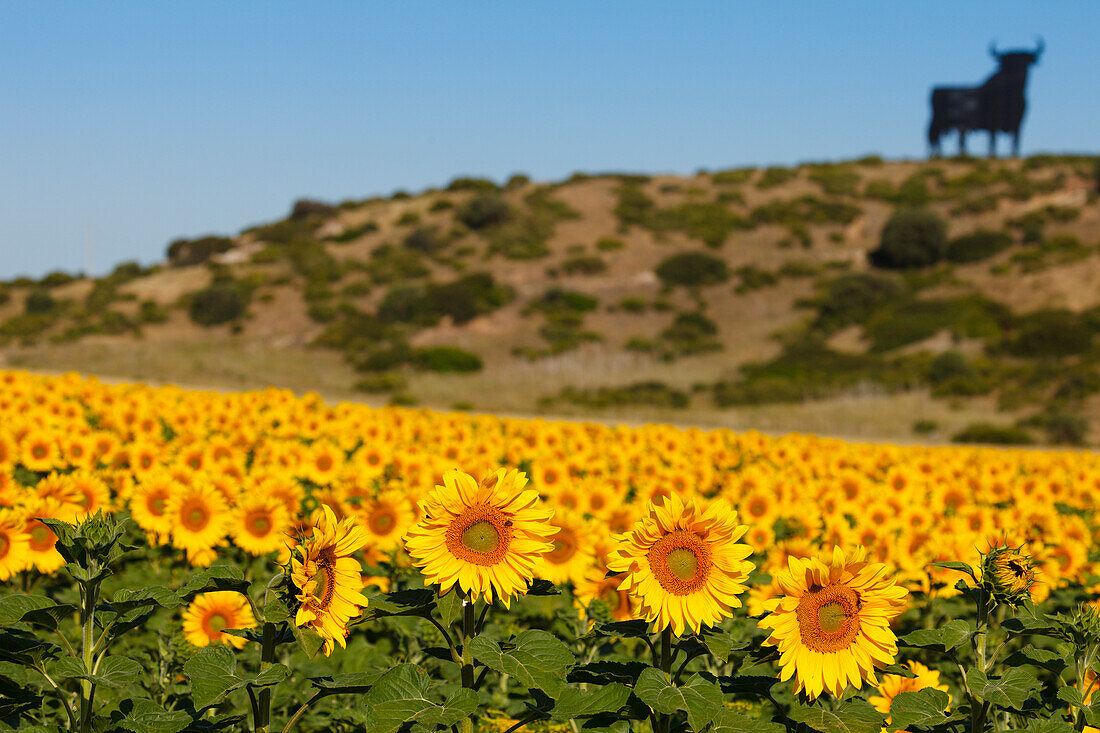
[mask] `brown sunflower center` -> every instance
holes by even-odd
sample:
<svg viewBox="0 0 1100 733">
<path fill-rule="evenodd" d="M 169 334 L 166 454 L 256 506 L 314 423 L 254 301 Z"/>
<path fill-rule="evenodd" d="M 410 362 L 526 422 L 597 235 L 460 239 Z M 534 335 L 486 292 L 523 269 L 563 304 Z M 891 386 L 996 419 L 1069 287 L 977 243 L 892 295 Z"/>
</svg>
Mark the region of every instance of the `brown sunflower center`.
<svg viewBox="0 0 1100 733">
<path fill-rule="evenodd" d="M 195 532 L 200 531 L 206 527 L 210 519 L 210 513 L 207 507 L 199 501 L 193 500 L 183 506 L 180 515 L 180 520 L 183 526 L 190 531 Z"/>
<path fill-rule="evenodd" d="M 32 447 L 32 454 L 35 459 L 41 459 L 45 458 L 48 453 L 48 449 L 45 445 L 37 444 Z"/>
<path fill-rule="evenodd" d="M 263 537 L 270 533 L 272 527 L 272 523 L 271 519 L 266 512 L 256 512 L 249 515 L 247 520 L 247 524 L 250 534 L 259 537 Z"/>
<path fill-rule="evenodd" d="M 38 522 L 29 530 L 30 539 L 29 544 L 33 551 L 42 552 L 52 549 L 56 541 L 56 535 L 43 524 Z"/>
<path fill-rule="evenodd" d="M 578 545 L 577 539 L 575 534 L 571 529 L 563 527 L 553 539 L 553 549 L 544 556 L 547 562 L 554 565 L 561 565 L 567 563 L 576 554 Z"/>
<path fill-rule="evenodd" d="M 322 555 L 318 560 L 317 571 L 314 576 L 315 584 L 313 595 L 316 600 L 314 604 L 318 609 L 327 609 L 331 604 L 336 586 L 336 572 L 331 558 Z"/>
<path fill-rule="evenodd" d="M 153 515 L 160 516 L 164 514 L 166 501 L 165 497 L 161 495 L 155 495 L 150 497 L 146 503 L 149 510 Z"/>
<path fill-rule="evenodd" d="M 803 644 L 811 650 L 822 653 L 836 652 L 850 647 L 860 630 L 859 610 L 863 607 L 858 593 L 848 586 L 835 584 L 823 587 L 814 586 L 807 590 L 799 602 L 796 612 Z"/>
<path fill-rule="evenodd" d="M 228 627 L 228 622 L 225 616 L 219 613 L 217 613 L 210 616 L 207 623 L 209 630 L 215 634 Z"/>
<path fill-rule="evenodd" d="M 396 518 L 392 510 L 387 507 L 383 507 L 376 510 L 370 515 L 369 522 L 369 526 L 373 534 L 380 535 L 388 535 L 394 528 L 396 524 Z"/>
<path fill-rule="evenodd" d="M 504 513 L 497 509 L 483 504 L 478 504 L 467 508 L 451 522 L 446 533 L 446 544 L 450 552 L 460 560 L 483 566 L 492 566 L 502 561 L 512 540 L 511 522 Z"/>
<path fill-rule="evenodd" d="M 711 566 L 711 551 L 706 542 L 695 533 L 684 530 L 676 530 L 665 535 L 652 545 L 647 555 L 651 569 L 663 589 L 675 595 L 686 595 L 692 593 L 707 579 Z"/>
</svg>

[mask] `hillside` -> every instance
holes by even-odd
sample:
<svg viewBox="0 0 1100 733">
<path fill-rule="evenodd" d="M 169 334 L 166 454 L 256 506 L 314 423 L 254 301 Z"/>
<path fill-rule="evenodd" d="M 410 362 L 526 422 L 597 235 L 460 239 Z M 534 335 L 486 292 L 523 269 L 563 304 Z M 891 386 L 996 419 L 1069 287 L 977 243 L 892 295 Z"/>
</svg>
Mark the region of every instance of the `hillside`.
<svg viewBox="0 0 1100 733">
<path fill-rule="evenodd" d="M 163 266 L 124 265 L 98 281 L 55 273 L 39 282 L 19 280 L 0 285 L 0 365 L 52 371 L 75 370 L 117 378 L 235 389 L 273 385 L 340 398 L 509 413 L 598 416 L 906 440 L 946 440 L 971 423 L 990 422 L 999 430 L 971 433 L 973 440 L 1093 441 L 1100 433 L 1100 210 L 1094 157 L 1044 156 L 1021 160 L 860 161 L 779 168 L 701 172 L 693 177 L 579 174 L 561 183 L 457 179 L 444 189 L 333 205 L 300 200 L 288 218 L 228 236 L 174 242 Z M 935 264 L 901 269 L 874 267 L 868 261 L 894 211 L 921 206 L 946 221 L 947 253 Z"/>
</svg>

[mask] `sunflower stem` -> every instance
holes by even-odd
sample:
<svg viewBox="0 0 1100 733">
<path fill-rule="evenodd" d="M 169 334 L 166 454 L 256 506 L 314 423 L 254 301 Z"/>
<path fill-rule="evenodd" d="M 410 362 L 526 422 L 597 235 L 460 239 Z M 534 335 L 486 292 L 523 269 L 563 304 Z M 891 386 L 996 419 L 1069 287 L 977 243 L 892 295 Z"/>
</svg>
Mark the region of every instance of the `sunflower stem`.
<svg viewBox="0 0 1100 733">
<path fill-rule="evenodd" d="M 270 713 L 272 697 L 272 687 L 262 687 L 258 692 L 254 726 L 256 733 L 267 733 L 270 725 Z M 276 624 L 265 621 L 263 628 L 262 637 L 260 672 L 263 673 L 275 661 L 276 637 Z"/>
<path fill-rule="evenodd" d="M 671 627 L 665 627 L 661 633 L 661 643 L 660 666 L 669 682 L 672 683 L 672 678 L 671 671 L 673 659 L 672 646 L 672 631 Z M 667 714 L 661 714 L 658 718 L 660 728 L 659 733 L 669 733 L 671 722 L 671 715 Z"/>
<path fill-rule="evenodd" d="M 470 650 L 470 643 L 475 635 L 476 621 L 474 600 L 468 598 L 463 601 L 463 632 L 461 678 L 463 688 L 475 690 L 475 684 L 472 652 Z M 473 733 L 473 716 L 462 719 L 461 724 L 461 733 Z"/>
</svg>

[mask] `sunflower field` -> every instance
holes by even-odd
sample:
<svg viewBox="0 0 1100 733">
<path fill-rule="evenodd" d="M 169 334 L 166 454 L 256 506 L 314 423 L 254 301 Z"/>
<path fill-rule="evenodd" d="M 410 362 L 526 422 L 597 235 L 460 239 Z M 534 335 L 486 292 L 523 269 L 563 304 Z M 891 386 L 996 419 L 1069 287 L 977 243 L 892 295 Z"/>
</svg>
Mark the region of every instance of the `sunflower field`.
<svg viewBox="0 0 1100 733">
<path fill-rule="evenodd" d="M 851 444 L 806 436 L 561 423 L 339 404 L 283 391 L 219 394 L 0 371 L 0 730 L 171 733 L 182 731 L 653 731 L 737 732 L 1028 731 L 1056 733 L 1100 728 L 1100 626 L 1097 505 L 1100 461 L 1093 453 Z"/>
</svg>

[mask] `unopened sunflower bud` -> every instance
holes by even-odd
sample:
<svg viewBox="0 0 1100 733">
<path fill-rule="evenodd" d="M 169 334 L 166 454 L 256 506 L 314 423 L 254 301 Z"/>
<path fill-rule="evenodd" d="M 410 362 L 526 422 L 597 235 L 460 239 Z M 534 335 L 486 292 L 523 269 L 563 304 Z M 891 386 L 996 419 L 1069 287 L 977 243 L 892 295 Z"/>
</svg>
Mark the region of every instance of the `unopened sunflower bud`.
<svg viewBox="0 0 1100 733">
<path fill-rule="evenodd" d="M 1036 574 L 1033 557 L 1017 549 L 1006 546 L 999 546 L 982 555 L 982 583 L 997 601 L 1015 606 L 1031 599 L 1031 588 L 1036 582 Z"/>
<path fill-rule="evenodd" d="M 1080 604 L 1075 615 L 1074 624 L 1083 634 L 1090 643 L 1095 643 L 1100 642 L 1100 608 L 1094 602 Z"/>
</svg>

